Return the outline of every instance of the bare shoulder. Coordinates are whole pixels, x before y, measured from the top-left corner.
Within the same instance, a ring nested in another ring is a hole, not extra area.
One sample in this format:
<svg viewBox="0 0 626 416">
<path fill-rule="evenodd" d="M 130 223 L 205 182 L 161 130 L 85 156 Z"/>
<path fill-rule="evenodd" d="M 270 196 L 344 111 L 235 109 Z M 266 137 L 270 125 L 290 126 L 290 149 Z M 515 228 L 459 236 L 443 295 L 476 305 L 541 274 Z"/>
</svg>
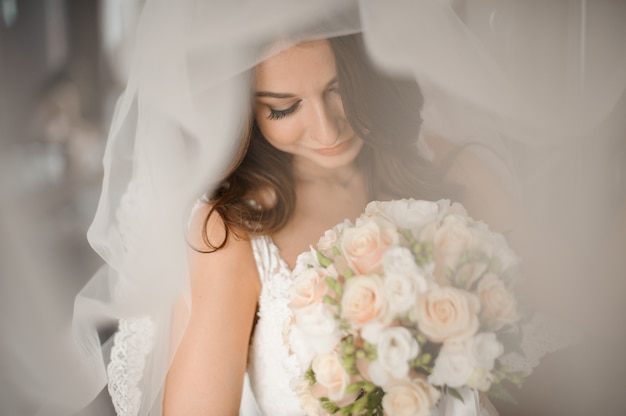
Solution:
<svg viewBox="0 0 626 416">
<path fill-rule="evenodd" d="M 251 245 L 246 235 L 229 231 L 218 212 L 212 211 L 210 204 L 203 204 L 195 209 L 191 219 L 187 237 L 189 245 L 188 255 L 192 277 L 192 290 L 212 282 L 211 287 L 215 284 L 237 284 L 245 283 L 245 288 L 251 289 L 256 294 L 261 290 Z M 223 245 L 223 247 L 216 249 L 215 248 Z"/>
<path fill-rule="evenodd" d="M 187 236 L 189 244 L 188 257 L 191 288 L 191 310 L 188 323 L 175 321 L 173 332 L 184 331 L 183 335 L 168 373 L 164 397 L 164 415 L 219 414 L 236 414 L 239 405 L 247 360 L 249 343 L 260 290 L 260 284 L 251 245 L 247 239 L 237 237 L 232 233 L 227 236 L 227 229 L 218 212 L 212 212 L 208 204 L 196 208 L 191 219 Z M 225 244 L 219 249 L 211 251 L 207 241 L 215 245 Z"/>
</svg>

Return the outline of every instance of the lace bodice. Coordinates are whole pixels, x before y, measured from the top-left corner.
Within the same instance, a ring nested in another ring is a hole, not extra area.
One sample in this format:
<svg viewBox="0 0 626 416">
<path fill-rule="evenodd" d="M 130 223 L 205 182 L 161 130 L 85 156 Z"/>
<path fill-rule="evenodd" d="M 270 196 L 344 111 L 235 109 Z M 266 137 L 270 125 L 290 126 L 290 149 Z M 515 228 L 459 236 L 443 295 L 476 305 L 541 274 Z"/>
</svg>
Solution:
<svg viewBox="0 0 626 416">
<path fill-rule="evenodd" d="M 284 415 L 295 416 L 304 414 L 300 404 L 300 400 L 290 386 L 291 380 L 300 372 L 295 356 L 290 355 L 283 336 L 283 329 L 291 315 L 288 305 L 290 278 L 290 270 L 286 263 L 281 257 L 278 249 L 269 237 L 257 237 L 252 239 L 252 246 L 262 286 L 259 302 L 259 318 L 252 341 L 248 370 L 251 387 L 257 401 L 260 412 L 264 415 Z"/>
</svg>

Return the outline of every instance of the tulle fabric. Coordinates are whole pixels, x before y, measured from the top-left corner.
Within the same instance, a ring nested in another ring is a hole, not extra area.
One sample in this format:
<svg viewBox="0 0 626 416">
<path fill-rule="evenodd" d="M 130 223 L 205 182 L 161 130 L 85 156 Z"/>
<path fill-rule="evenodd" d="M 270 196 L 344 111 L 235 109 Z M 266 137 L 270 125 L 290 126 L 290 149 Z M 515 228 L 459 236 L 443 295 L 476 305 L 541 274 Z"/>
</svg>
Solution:
<svg viewBox="0 0 626 416">
<path fill-rule="evenodd" d="M 415 0 L 286 0 L 192 1 L 148 0 L 138 24 L 128 84 L 117 105 L 104 158 L 105 173 L 100 203 L 87 237 L 106 263 L 76 298 L 71 331 L 64 316 L 55 334 L 61 347 L 52 351 L 54 366 L 44 362 L 38 365 L 41 388 L 33 401 L 41 405 L 39 415 L 72 414 L 90 402 L 106 384 L 110 352 L 101 346 L 114 347 L 114 363 L 124 362 L 140 375 L 121 372 L 117 391 L 127 391 L 128 401 L 116 404 L 119 415 L 160 414 L 163 384 L 170 362 L 182 335 L 171 331 L 174 306 L 181 305 L 183 323 L 188 317 L 190 300 L 185 234 L 190 211 L 198 197 L 212 188 L 230 162 L 249 117 L 250 69 L 264 58 L 300 41 L 362 32 L 373 60 L 386 70 L 416 77 L 425 92 L 424 130 L 458 142 L 483 141 L 500 154 L 483 156 L 496 169 L 506 170 L 507 185 L 519 192 L 527 178 L 516 173 L 513 166 L 524 166 L 526 153 L 515 151 L 585 143 L 614 110 L 626 86 L 625 6 L 618 2 L 595 2 L 593 14 L 568 6 L 569 13 L 563 18 L 562 9 L 538 2 Z M 128 334 L 149 332 L 140 348 L 129 338 L 105 342 L 107 331 L 119 324 Z M 45 314 L 57 315 L 53 301 Z"/>
</svg>

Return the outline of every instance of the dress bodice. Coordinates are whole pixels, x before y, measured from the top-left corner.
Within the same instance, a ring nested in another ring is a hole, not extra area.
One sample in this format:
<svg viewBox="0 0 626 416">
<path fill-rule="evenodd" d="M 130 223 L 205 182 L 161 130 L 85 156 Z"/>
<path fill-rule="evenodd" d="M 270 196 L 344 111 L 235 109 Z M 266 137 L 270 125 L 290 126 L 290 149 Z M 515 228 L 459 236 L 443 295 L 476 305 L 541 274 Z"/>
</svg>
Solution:
<svg viewBox="0 0 626 416">
<path fill-rule="evenodd" d="M 252 247 L 262 286 L 259 302 L 258 319 L 252 340 L 249 358 L 248 373 L 251 387 L 262 415 L 282 415 L 295 416 L 304 414 L 300 404 L 300 400 L 290 386 L 290 382 L 299 372 L 296 358 L 290 354 L 283 336 L 283 330 L 291 316 L 291 311 L 288 306 L 289 298 L 290 276 L 291 272 L 286 262 L 281 258 L 279 250 L 269 237 L 263 236 L 252 238 Z"/>
</svg>

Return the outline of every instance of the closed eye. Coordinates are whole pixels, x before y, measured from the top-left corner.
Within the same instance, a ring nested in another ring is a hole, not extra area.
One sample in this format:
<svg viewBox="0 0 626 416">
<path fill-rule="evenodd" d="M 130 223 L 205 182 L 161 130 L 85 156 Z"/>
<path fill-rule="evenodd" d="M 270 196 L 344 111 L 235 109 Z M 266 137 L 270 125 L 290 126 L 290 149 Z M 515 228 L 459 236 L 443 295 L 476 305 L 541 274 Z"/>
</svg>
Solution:
<svg viewBox="0 0 626 416">
<path fill-rule="evenodd" d="M 267 119 L 272 120 L 276 120 L 281 119 L 295 112 L 299 107 L 301 103 L 301 100 L 299 100 L 291 106 L 286 109 L 282 110 L 278 110 L 276 109 L 270 108 L 270 113 L 267 118 Z"/>
</svg>

